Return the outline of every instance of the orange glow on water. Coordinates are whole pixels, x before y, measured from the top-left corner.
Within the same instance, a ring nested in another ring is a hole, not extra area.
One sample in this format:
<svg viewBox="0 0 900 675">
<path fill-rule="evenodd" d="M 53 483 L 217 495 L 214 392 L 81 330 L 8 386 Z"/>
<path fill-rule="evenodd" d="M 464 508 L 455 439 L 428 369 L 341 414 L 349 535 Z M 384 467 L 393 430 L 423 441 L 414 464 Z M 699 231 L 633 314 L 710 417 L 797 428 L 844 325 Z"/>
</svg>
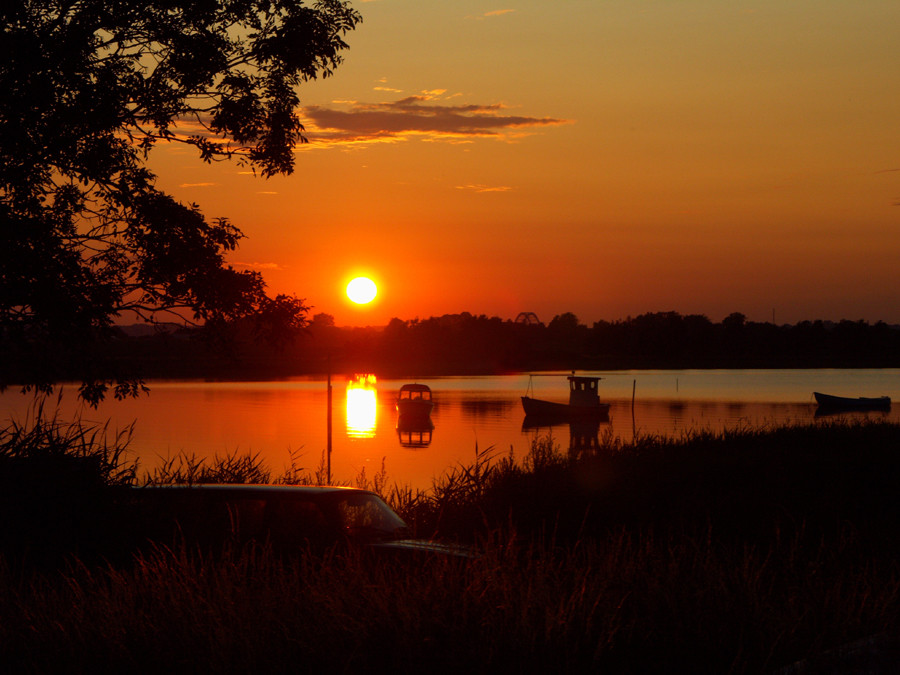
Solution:
<svg viewBox="0 0 900 675">
<path fill-rule="evenodd" d="M 377 425 L 377 408 L 376 377 L 372 375 L 358 375 L 355 379 L 348 382 L 346 394 L 346 425 L 348 437 L 353 438 L 374 438 Z"/>
</svg>

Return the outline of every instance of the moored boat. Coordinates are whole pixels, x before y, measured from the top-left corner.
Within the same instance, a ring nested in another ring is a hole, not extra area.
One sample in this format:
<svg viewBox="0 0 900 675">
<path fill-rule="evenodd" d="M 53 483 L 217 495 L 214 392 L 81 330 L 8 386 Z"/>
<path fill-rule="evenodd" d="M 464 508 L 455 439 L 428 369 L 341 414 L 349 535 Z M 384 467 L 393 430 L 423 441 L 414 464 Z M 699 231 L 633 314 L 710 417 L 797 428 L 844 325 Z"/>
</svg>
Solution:
<svg viewBox="0 0 900 675">
<path fill-rule="evenodd" d="M 813 392 L 814 397 L 820 408 L 839 410 L 889 410 L 891 406 L 891 400 L 889 396 L 873 397 L 860 397 L 854 398 L 831 395 L 818 392 Z"/>
<path fill-rule="evenodd" d="M 415 384 L 404 384 L 399 391 L 396 403 L 396 407 L 400 419 L 408 422 L 429 420 L 434 404 L 431 388 L 426 385 L 417 383 Z"/>
<path fill-rule="evenodd" d="M 527 396 L 520 397 L 526 417 L 538 418 L 545 417 L 553 417 L 570 419 L 589 418 L 602 418 L 608 415 L 610 404 L 600 402 L 598 391 L 598 382 L 602 378 L 571 375 L 567 377 L 569 384 L 569 403 L 564 403 L 542 400 Z"/>
</svg>

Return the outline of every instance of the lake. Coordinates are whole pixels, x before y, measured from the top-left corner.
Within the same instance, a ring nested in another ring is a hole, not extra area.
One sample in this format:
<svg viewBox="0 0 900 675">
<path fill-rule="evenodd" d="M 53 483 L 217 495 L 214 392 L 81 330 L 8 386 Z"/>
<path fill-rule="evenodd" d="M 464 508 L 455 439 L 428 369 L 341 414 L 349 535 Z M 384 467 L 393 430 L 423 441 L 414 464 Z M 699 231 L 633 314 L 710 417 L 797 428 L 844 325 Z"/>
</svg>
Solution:
<svg viewBox="0 0 900 675">
<path fill-rule="evenodd" d="M 593 447 L 605 433 L 630 441 L 635 433 L 677 436 L 693 429 L 719 429 L 817 421 L 813 390 L 848 396 L 888 396 L 900 402 L 900 369 L 818 370 L 692 370 L 618 371 L 578 374 L 601 376 L 600 397 L 611 405 L 609 421 L 586 427 L 562 425 L 527 427 L 519 398 L 524 395 L 564 402 L 568 398 L 565 374 L 551 374 L 434 378 L 419 380 L 432 388 L 435 400 L 431 429 L 398 429 L 394 400 L 403 381 L 353 376 L 332 376 L 332 474 L 334 481 L 353 484 L 362 470 L 370 478 L 385 467 L 389 483 L 425 488 L 450 467 L 473 462 L 477 449 L 523 457 L 535 437 L 550 433 L 561 449 L 576 452 Z M 107 424 L 109 437 L 132 422 L 136 423 L 128 451 L 144 471 L 181 452 L 202 457 L 257 453 L 275 475 L 294 465 L 313 471 L 323 460 L 327 443 L 327 382 L 324 376 L 260 382 L 150 381 L 151 394 L 136 400 L 106 401 L 96 410 L 77 404 L 75 386 L 64 387 L 59 417 L 67 421 L 79 414 L 84 422 Z M 6 420 L 27 418 L 33 400 L 9 389 L 0 396 Z M 888 412 L 856 413 L 845 417 L 900 420 L 900 403 Z"/>
</svg>

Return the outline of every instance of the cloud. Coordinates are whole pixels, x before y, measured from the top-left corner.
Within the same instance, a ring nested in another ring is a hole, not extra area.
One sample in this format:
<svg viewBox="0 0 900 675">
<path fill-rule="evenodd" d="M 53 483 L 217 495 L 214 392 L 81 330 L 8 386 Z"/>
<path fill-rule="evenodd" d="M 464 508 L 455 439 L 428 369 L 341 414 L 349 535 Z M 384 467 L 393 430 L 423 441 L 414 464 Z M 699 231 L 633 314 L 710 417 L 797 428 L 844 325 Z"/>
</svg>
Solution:
<svg viewBox="0 0 900 675">
<path fill-rule="evenodd" d="M 404 90 L 388 86 L 388 80 L 386 77 L 382 77 L 377 80 L 378 84 L 372 88 L 377 91 L 392 93 L 400 93 Z"/>
<path fill-rule="evenodd" d="M 245 262 L 231 262 L 232 267 L 259 270 L 279 270 L 284 268 L 280 265 L 272 262 L 267 263 L 251 262 L 253 263 Z"/>
<path fill-rule="evenodd" d="M 500 9 L 496 10 L 492 10 L 480 15 L 470 15 L 465 18 L 470 19 L 475 19 L 473 20 L 481 21 L 485 19 L 508 14 L 513 13 L 517 10 L 514 9 Z"/>
<path fill-rule="evenodd" d="M 470 184 L 468 185 L 464 185 L 456 186 L 456 189 L 473 191 L 477 193 L 502 192 L 507 192 L 512 190 L 514 188 L 507 186 L 488 186 L 480 184 Z"/>
<path fill-rule="evenodd" d="M 184 183 L 179 186 L 181 188 L 187 188 L 208 187 L 212 187 L 217 185 L 217 183 L 211 182 L 204 182 L 200 183 Z"/>
<path fill-rule="evenodd" d="M 313 144 L 354 144 L 380 142 L 398 142 L 414 136 L 424 140 L 457 142 L 479 138 L 493 138 L 503 140 L 512 140 L 521 136 L 524 130 L 571 123 L 571 120 L 510 114 L 505 106 L 498 104 L 471 104 L 449 105 L 436 102 L 447 90 L 435 89 L 391 102 L 379 103 L 356 102 L 344 108 L 334 107 L 308 106 L 301 111 L 308 132 L 307 136 Z"/>
</svg>

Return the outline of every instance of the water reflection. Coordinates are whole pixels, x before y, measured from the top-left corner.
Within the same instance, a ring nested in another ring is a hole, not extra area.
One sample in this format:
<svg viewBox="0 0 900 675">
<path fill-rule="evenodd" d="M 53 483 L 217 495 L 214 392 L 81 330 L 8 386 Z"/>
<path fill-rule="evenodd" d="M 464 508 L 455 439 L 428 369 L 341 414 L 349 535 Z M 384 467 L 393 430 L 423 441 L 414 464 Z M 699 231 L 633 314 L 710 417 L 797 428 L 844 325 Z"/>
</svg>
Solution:
<svg viewBox="0 0 900 675">
<path fill-rule="evenodd" d="M 252 448 L 276 475 L 299 454 L 303 467 L 315 466 L 327 445 L 325 379 L 311 377 L 269 382 L 151 381 L 151 396 L 120 401 L 109 397 L 96 411 L 86 411 L 78 405 L 74 390 L 67 389 L 59 411 L 63 420 L 80 414 L 82 420 L 109 424 L 112 430 L 137 422 L 127 456 L 140 460 L 140 471 L 150 471 L 182 448 L 202 458 Z M 435 378 L 431 381 L 437 403 L 432 417 L 435 429 L 398 429 L 394 397 L 404 381 L 364 378 L 347 387 L 347 378 L 335 381 L 332 471 L 337 481 L 352 482 L 364 467 L 373 472 L 385 461 L 390 481 L 430 490 L 434 478 L 449 468 L 473 463 L 475 449 L 495 448 L 499 456 L 512 449 L 517 459 L 525 456 L 535 435 L 546 435 L 552 429 L 523 426 L 524 411 L 520 400 L 529 376 L 520 374 L 511 376 Z M 900 404 L 885 413 L 859 412 L 816 418 L 812 390 L 883 393 L 900 402 L 900 369 L 872 370 L 804 370 L 788 371 L 628 372 L 606 374 L 601 395 L 610 405 L 610 422 L 599 425 L 599 443 L 608 437 L 627 443 L 634 438 L 658 435 L 679 438 L 692 430 L 753 429 L 785 424 L 830 423 L 834 419 L 881 419 L 900 423 Z M 598 440 L 592 429 L 578 430 L 565 423 L 552 427 L 553 440 L 562 451 L 588 452 Z M 26 420 L 31 401 L 12 388 L 0 393 L 0 411 L 17 420 Z M 555 397 L 559 385 L 550 378 L 536 380 L 535 393 L 548 400 Z M 346 430 L 339 417 L 346 407 Z M 669 406 L 674 397 L 681 405 Z M 673 383 L 680 377 L 678 392 Z"/>
<path fill-rule="evenodd" d="M 367 374 L 357 376 L 348 382 L 346 394 L 346 425 L 348 438 L 374 438 L 376 434 L 377 418 L 376 376 Z"/>
<path fill-rule="evenodd" d="M 427 447 L 431 444 L 433 435 L 434 425 L 430 419 L 420 420 L 408 420 L 401 418 L 398 419 L 397 430 L 398 438 L 401 446 L 411 448 L 422 448 Z"/>
<path fill-rule="evenodd" d="M 569 427 L 570 431 L 570 437 L 569 452 L 572 456 L 596 453 L 600 446 L 599 433 L 601 420 L 596 420 L 592 421 L 583 421 L 570 423 Z M 608 416 L 605 421 L 609 424 Z"/>
<path fill-rule="evenodd" d="M 608 414 L 592 419 L 567 420 L 559 417 L 555 418 L 526 416 L 522 425 L 522 432 L 533 432 L 535 437 L 548 433 L 553 434 L 555 428 L 568 428 L 569 436 L 568 453 L 573 456 L 595 453 L 600 449 L 600 433 L 601 423 L 604 427 L 611 428 L 611 421 Z"/>
<path fill-rule="evenodd" d="M 888 421 L 891 419 L 890 408 L 886 410 L 856 410 L 845 408 L 831 408 L 818 406 L 813 414 L 816 419 L 853 420 L 879 420 Z"/>
<path fill-rule="evenodd" d="M 479 398 L 480 399 L 464 400 L 461 403 L 461 411 L 463 416 L 468 419 L 477 420 L 485 418 L 496 418 L 501 419 L 506 417 L 512 409 L 518 409 L 517 402 L 508 400 L 488 398 L 489 399 Z"/>
</svg>

